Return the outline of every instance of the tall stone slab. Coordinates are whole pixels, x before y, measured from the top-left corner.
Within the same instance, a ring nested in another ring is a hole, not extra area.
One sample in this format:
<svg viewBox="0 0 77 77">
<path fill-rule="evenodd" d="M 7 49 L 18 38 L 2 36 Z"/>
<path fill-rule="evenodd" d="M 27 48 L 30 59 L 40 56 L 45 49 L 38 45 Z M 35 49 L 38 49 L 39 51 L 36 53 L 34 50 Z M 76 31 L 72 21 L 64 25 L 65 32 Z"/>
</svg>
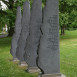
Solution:
<svg viewBox="0 0 77 77">
<path fill-rule="evenodd" d="M 29 34 L 29 30 L 30 16 L 30 6 L 29 1 L 26 1 L 23 6 L 23 10 L 22 23 L 21 21 L 22 28 L 20 37 L 18 41 L 18 45 L 16 53 L 17 58 L 22 62 L 24 61 L 24 55 L 25 51 L 24 50 L 26 43 L 27 38 Z"/>
<path fill-rule="evenodd" d="M 38 61 L 38 65 L 44 75 L 41 76 L 44 77 L 63 77 L 60 73 L 60 60 L 59 45 L 59 6 L 58 8 L 59 4 L 58 6 L 58 0 L 46 0 L 46 6 L 44 10 L 43 24 L 41 30 L 42 28 L 42 34 L 40 42 L 39 51 Z"/>
<path fill-rule="evenodd" d="M 16 60 L 16 50 L 18 43 L 17 45 L 18 41 L 19 37 L 20 37 L 21 27 L 21 10 L 20 6 L 18 6 L 17 11 L 16 21 L 15 24 L 15 28 L 12 40 L 11 49 L 10 53 L 12 54 L 14 60 L 15 58 Z"/>
<path fill-rule="evenodd" d="M 41 32 L 40 29 L 42 22 L 42 0 L 33 0 L 32 8 L 31 13 L 30 26 L 30 31 L 29 35 L 27 39 L 26 47 L 25 48 L 25 60 L 27 63 L 29 67 L 29 70 L 35 69 L 37 69 L 37 64 L 36 63 L 37 57 L 37 53 L 40 39 Z M 31 68 L 32 69 L 30 69 L 30 68 Z"/>
</svg>

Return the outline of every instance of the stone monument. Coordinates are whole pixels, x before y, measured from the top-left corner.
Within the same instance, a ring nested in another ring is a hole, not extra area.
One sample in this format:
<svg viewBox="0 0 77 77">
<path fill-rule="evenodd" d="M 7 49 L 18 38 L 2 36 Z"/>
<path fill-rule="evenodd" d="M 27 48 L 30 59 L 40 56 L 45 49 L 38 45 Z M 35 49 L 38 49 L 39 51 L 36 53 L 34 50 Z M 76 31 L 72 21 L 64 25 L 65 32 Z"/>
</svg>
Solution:
<svg viewBox="0 0 77 77">
<path fill-rule="evenodd" d="M 46 6 L 44 10 L 43 24 L 41 30 L 42 30 L 42 34 L 40 42 L 39 50 L 38 53 L 39 51 L 38 60 L 38 65 L 42 72 L 42 77 L 65 77 L 61 74 L 60 73 L 60 59 L 59 44 L 59 9 L 58 5 L 59 7 L 58 2 L 60 1 L 56 0 L 46 0 Z"/>
<path fill-rule="evenodd" d="M 29 67 L 28 66 L 28 70 L 30 73 L 37 72 L 40 70 L 37 68 L 37 62 L 36 64 L 37 57 L 37 53 L 40 39 L 41 32 L 40 29 L 42 22 L 42 0 L 33 0 L 32 8 L 31 12 L 30 25 L 30 31 L 29 36 L 28 36 L 26 45 L 25 50 L 25 60 L 27 63 Z"/>
<path fill-rule="evenodd" d="M 16 21 L 15 24 L 15 28 L 12 40 L 11 50 L 10 53 L 11 53 L 13 57 L 13 61 L 19 60 L 16 58 L 16 50 L 18 43 L 17 45 L 18 41 L 19 37 L 20 37 L 21 27 L 21 10 L 20 6 L 18 6 L 17 11 Z"/>
<path fill-rule="evenodd" d="M 30 16 L 30 6 L 29 1 L 27 1 L 24 3 L 23 10 L 23 14 L 21 23 L 22 27 L 21 33 L 20 37 L 18 41 L 18 45 L 16 53 L 16 57 L 21 61 L 21 66 L 26 64 L 26 62 L 24 60 L 24 55 L 25 51 L 24 50 L 26 43 L 27 38 L 29 34 L 29 30 Z"/>
</svg>

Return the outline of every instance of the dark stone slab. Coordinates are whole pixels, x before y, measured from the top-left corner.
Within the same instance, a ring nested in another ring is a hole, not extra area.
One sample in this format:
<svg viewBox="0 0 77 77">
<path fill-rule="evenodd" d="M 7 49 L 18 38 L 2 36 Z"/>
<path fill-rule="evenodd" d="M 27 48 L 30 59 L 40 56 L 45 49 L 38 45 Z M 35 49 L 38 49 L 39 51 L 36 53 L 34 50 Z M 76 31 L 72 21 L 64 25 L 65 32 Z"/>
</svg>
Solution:
<svg viewBox="0 0 77 77">
<path fill-rule="evenodd" d="M 19 63 L 19 67 L 25 67 L 27 69 L 28 66 L 26 62 L 24 61 L 22 61 Z"/>
<path fill-rule="evenodd" d="M 33 0 L 32 8 L 31 13 L 30 26 L 30 31 L 29 36 L 28 36 L 26 45 L 25 50 L 25 60 L 29 66 L 30 67 L 37 67 L 36 62 L 37 56 L 37 52 L 39 44 L 40 36 L 41 34 L 40 29 L 42 22 L 42 8 L 41 4 L 42 6 L 42 1 L 40 0 Z"/>
<path fill-rule="evenodd" d="M 21 21 L 22 28 L 20 37 L 18 41 L 18 45 L 16 53 L 16 57 L 21 61 L 24 61 L 24 53 L 25 53 L 24 49 L 26 44 L 26 40 L 29 34 L 29 30 L 30 16 L 30 5 L 28 1 L 27 1 L 24 3 L 23 10 L 22 23 Z"/>
<path fill-rule="evenodd" d="M 1 33 L 0 38 L 3 38 L 8 36 L 8 34 L 2 34 Z"/>
<path fill-rule="evenodd" d="M 15 31 L 14 29 L 15 33 L 13 35 L 11 48 L 11 51 L 10 51 L 13 57 L 16 58 L 16 51 L 18 40 L 20 36 L 21 28 L 21 10 L 20 5 L 17 9 L 17 13 L 15 25 Z"/>
<path fill-rule="evenodd" d="M 59 17 L 58 16 L 59 10 L 58 5 L 59 7 L 58 2 L 58 0 L 46 0 L 46 6 L 44 10 L 43 24 L 41 30 L 42 28 L 42 34 L 40 42 L 39 50 L 38 65 L 39 66 L 43 73 L 48 74 L 56 73 L 60 73 L 60 61 L 59 46 Z"/>
</svg>

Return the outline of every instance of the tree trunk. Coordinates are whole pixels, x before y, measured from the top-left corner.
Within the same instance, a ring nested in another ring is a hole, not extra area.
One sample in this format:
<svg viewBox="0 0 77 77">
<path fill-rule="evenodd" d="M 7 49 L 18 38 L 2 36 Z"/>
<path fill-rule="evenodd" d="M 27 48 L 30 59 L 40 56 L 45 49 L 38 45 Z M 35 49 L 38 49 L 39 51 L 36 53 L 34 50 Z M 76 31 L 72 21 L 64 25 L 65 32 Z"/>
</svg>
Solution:
<svg viewBox="0 0 77 77">
<path fill-rule="evenodd" d="M 62 27 L 61 25 L 61 36 L 63 34 Z"/>
<path fill-rule="evenodd" d="M 63 25 L 63 35 L 65 35 L 65 25 Z"/>
<path fill-rule="evenodd" d="M 9 27 L 10 27 L 8 31 L 8 36 L 12 36 L 14 32 L 14 28 L 12 27 L 12 23 L 13 22 L 9 21 Z"/>
<path fill-rule="evenodd" d="M 8 36 L 12 36 L 14 32 L 13 24 L 12 23 L 12 19 L 11 21 L 12 17 L 13 16 L 9 16 L 9 20 L 10 18 L 9 23 L 9 28 L 10 26 L 8 33 L 9 33 Z M 13 11 L 13 9 L 14 1 L 12 0 L 13 1 L 9 0 L 9 2 L 10 6 L 8 7 L 10 11 L 14 12 Z"/>
<path fill-rule="evenodd" d="M 61 27 L 61 35 L 65 35 L 65 25 L 64 25 L 62 26 Z"/>
</svg>

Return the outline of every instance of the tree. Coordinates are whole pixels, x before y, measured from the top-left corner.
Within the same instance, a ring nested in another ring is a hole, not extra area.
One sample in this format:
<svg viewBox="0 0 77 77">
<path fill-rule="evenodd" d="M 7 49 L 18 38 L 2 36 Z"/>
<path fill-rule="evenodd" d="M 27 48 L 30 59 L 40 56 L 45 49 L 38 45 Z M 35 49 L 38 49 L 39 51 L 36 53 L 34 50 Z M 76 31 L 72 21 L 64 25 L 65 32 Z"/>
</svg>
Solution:
<svg viewBox="0 0 77 77">
<path fill-rule="evenodd" d="M 9 17 L 7 17 L 9 20 L 9 29 L 10 27 L 9 32 L 9 36 L 12 36 L 14 31 L 15 20 L 16 16 L 16 9 L 19 4 L 22 8 L 23 3 L 25 0 L 18 1 L 18 0 L 17 1 L 11 0 L 5 1 L 7 0 L 0 0 L 7 5 L 8 9 L 6 11 L 7 14 L 4 14 Z M 1 11 L 4 12 L 4 10 Z"/>
<path fill-rule="evenodd" d="M 59 3 L 60 1 L 59 7 L 60 11 L 59 16 L 59 20 L 61 31 L 61 35 L 65 35 L 65 26 L 69 25 L 68 24 L 68 16 L 69 18 L 68 9 L 69 5 L 67 4 L 66 0 L 60 0 Z"/>
<path fill-rule="evenodd" d="M 60 18 L 59 16 L 60 23 L 61 35 L 64 35 L 65 33 L 65 27 L 69 27 L 68 28 L 70 27 L 77 28 L 77 0 L 59 0 L 59 14 Z M 0 16 L 1 14 L 0 19 L 4 18 L 5 18 L 5 19 L 3 19 L 3 20 L 8 21 L 9 19 L 8 26 L 9 24 L 10 29 L 9 30 L 9 35 L 10 37 L 13 33 L 15 25 L 16 14 L 16 10 L 17 6 L 19 6 L 20 5 L 23 10 L 22 6 L 23 8 L 23 4 L 25 0 L 11 0 L 5 1 L 7 0 L 0 0 L 3 2 L 7 5 L 8 9 L 6 11 L 1 9 L 0 7 Z M 42 6 L 44 9 L 46 2 L 46 0 L 42 0 Z M 34 0 L 28 0 L 30 1 L 30 5 L 32 5 L 32 1 Z M 8 18 L 6 19 L 5 17 L 6 17 Z M 0 20 L 2 21 L 0 23 L 4 21 Z"/>
<path fill-rule="evenodd" d="M 60 4 L 59 5 L 60 13 L 59 17 L 60 15 L 59 19 L 60 17 L 59 21 L 60 19 L 60 25 L 61 31 L 61 35 L 64 35 L 65 33 L 65 27 L 67 27 L 68 25 L 68 27 L 72 26 L 73 28 L 74 24 L 76 26 L 77 12 L 76 13 L 77 7 L 77 0 L 59 0 Z"/>
<path fill-rule="evenodd" d="M 65 35 L 65 27 L 66 27 L 68 23 L 68 19 L 69 17 L 68 13 L 59 13 L 59 17 L 61 17 L 59 19 L 60 23 L 59 21 L 61 30 L 61 35 Z"/>
</svg>

